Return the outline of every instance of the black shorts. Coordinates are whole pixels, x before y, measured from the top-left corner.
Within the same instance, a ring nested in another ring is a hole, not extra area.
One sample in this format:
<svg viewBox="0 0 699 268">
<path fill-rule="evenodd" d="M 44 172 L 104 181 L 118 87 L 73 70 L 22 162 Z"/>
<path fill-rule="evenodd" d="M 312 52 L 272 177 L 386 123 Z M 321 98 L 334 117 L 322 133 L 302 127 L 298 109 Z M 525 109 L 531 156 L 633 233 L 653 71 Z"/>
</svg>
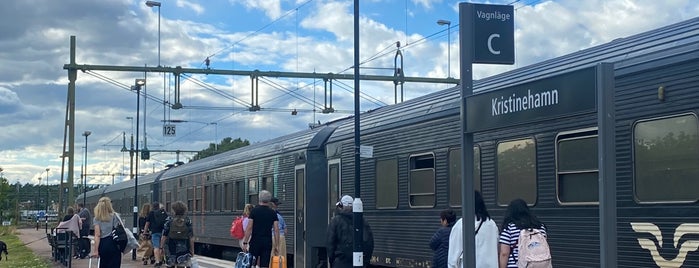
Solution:
<svg viewBox="0 0 699 268">
<path fill-rule="evenodd" d="M 272 244 L 270 239 L 270 243 L 261 242 L 257 242 L 251 241 L 249 245 L 249 252 L 259 260 L 259 267 L 269 267 L 269 264 L 271 256 Z"/>
</svg>

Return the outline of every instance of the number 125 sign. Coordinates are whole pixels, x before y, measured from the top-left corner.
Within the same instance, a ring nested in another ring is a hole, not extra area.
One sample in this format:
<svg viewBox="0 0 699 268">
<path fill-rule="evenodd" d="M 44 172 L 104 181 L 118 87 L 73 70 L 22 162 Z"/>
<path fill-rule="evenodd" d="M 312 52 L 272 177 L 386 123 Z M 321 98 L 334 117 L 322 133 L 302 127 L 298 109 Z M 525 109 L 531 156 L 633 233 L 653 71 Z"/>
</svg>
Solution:
<svg viewBox="0 0 699 268">
<path fill-rule="evenodd" d="M 167 124 L 163 126 L 163 136 L 168 137 L 172 137 L 176 136 L 176 125 L 172 124 Z"/>
</svg>

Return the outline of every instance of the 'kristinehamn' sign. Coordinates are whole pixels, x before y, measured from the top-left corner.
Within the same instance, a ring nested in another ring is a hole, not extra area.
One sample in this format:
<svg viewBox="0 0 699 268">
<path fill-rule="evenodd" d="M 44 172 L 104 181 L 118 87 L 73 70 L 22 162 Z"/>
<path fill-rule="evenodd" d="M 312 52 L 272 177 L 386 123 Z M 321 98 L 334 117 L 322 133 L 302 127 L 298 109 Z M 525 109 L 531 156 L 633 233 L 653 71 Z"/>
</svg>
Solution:
<svg viewBox="0 0 699 268">
<path fill-rule="evenodd" d="M 584 69 L 498 90 L 475 95 L 467 98 L 467 132 L 473 132 L 519 124 L 539 121 L 585 112 L 594 111 L 596 106 L 596 89 L 595 67 Z"/>
</svg>

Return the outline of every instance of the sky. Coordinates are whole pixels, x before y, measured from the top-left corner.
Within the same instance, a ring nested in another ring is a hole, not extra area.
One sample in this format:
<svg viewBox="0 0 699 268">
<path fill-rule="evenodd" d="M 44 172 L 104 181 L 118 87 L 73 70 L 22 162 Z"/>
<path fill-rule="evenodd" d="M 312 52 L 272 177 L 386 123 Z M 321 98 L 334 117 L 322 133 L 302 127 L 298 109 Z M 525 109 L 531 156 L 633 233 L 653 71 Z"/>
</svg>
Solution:
<svg viewBox="0 0 699 268">
<path fill-rule="evenodd" d="M 3 2 L 0 14 L 0 169 L 10 183 L 47 184 L 56 185 L 60 182 L 68 90 L 68 72 L 63 68 L 70 60 L 70 36 L 76 36 L 76 62 L 80 64 L 117 66 L 157 66 L 193 68 L 207 68 L 204 60 L 209 59 L 209 69 L 353 74 L 353 0 L 160 0 L 161 7 L 148 7 L 143 0 L 24 0 Z M 75 101 L 75 178 L 81 176 L 86 157 L 87 184 L 108 184 L 128 180 L 129 155 L 120 151 L 125 136 L 129 148 L 137 117 L 140 124 L 140 144 L 161 152 L 151 152 L 151 159 L 140 161 L 140 174 L 156 171 L 178 160 L 187 162 L 194 153 L 171 153 L 175 151 L 199 151 L 226 137 L 246 139 L 255 143 L 308 128 L 310 124 L 344 118 L 353 114 L 353 80 L 333 81 L 332 106 L 337 112 L 326 114 L 319 112 L 328 101 L 322 80 L 301 78 L 260 78 L 257 100 L 262 110 L 255 112 L 247 111 L 252 97 L 250 76 L 182 75 L 180 97 L 183 109 L 168 109 L 174 101 L 174 83 L 172 74 L 94 71 L 78 72 Z M 541 0 L 471 1 L 514 6 L 515 65 L 474 65 L 473 78 L 479 79 L 692 18 L 699 12 L 699 2 L 688 0 L 570 0 L 548 1 Z M 459 2 L 442 0 L 362 0 L 360 4 L 360 74 L 393 76 L 396 63 L 402 64 L 406 77 L 459 78 Z M 360 110 L 365 111 L 393 104 L 395 99 L 393 82 L 361 82 Z M 451 87 L 447 84 L 405 83 L 404 90 L 406 100 Z M 147 84 L 136 116 L 136 93 L 130 89 L 137 78 L 146 78 Z M 164 124 L 176 126 L 176 136 L 163 136 Z M 395 61 L 398 42 L 403 61 Z M 451 25 L 437 25 L 437 20 L 449 20 Z M 91 131 L 86 141 L 84 131 Z"/>
</svg>

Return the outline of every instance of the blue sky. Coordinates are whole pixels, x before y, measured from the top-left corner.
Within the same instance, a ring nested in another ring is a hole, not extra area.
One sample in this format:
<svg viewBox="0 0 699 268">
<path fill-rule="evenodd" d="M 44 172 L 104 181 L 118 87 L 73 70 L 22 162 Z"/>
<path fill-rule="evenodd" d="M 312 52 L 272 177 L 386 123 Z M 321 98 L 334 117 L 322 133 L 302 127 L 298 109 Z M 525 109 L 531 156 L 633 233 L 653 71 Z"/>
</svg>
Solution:
<svg viewBox="0 0 699 268">
<path fill-rule="evenodd" d="M 61 161 L 68 78 L 63 66 L 69 59 L 69 37 L 74 34 L 77 40 L 77 63 L 84 64 L 126 66 L 158 65 L 158 9 L 148 7 L 141 0 L 65 1 L 36 0 L 32 1 L 6 1 L 0 11 L 0 113 L 3 130 L 0 135 L 0 166 L 9 182 L 38 183 L 37 178 L 47 178 L 45 169 L 49 168 L 49 183 L 56 184 L 60 179 Z M 211 68 L 220 69 L 332 73 L 349 72 L 353 61 L 353 1 L 313 0 L 294 1 L 276 0 L 162 0 L 160 12 L 160 65 L 202 68 L 207 56 L 211 61 Z M 183 80 L 181 98 L 185 109 L 176 110 L 164 109 L 163 101 L 172 101 L 171 75 L 148 74 L 148 99 L 144 108 L 149 149 L 198 151 L 225 137 L 241 138 L 257 142 L 304 129 L 312 122 L 323 122 L 350 115 L 346 113 L 321 114 L 313 111 L 313 100 L 323 103 L 322 80 L 270 78 L 260 83 L 260 102 L 264 111 L 252 113 L 229 96 L 250 103 L 250 77 L 195 75 Z M 488 1 L 493 4 L 512 4 L 515 9 L 515 65 L 475 65 L 474 78 L 478 79 L 691 18 L 699 12 L 699 1 L 608 0 L 514 1 Z M 362 64 L 361 74 L 392 75 L 396 42 L 401 42 L 406 76 L 445 78 L 449 68 L 453 77 L 459 78 L 458 2 L 435 0 L 366 0 L 360 2 L 360 61 L 381 55 Z M 122 133 L 131 134 L 133 126 L 129 117 L 135 117 L 135 94 L 127 88 L 144 74 L 121 72 L 79 72 L 76 89 L 75 170 L 78 178 L 83 163 L 84 139 L 80 134 L 87 130 L 92 132 L 88 139 L 88 174 L 128 173 L 128 156 L 120 152 Z M 361 109 L 366 110 L 394 103 L 393 84 L 389 82 L 362 82 L 360 89 L 374 99 L 362 98 Z M 351 81 L 342 81 L 334 91 L 333 105 L 336 110 L 352 111 Z M 151 172 L 175 161 L 176 155 L 169 153 L 154 153 L 151 160 L 141 162 L 142 171 Z M 408 99 L 449 87 L 445 85 L 406 83 L 405 94 Z M 177 137 L 162 136 L 163 120 L 188 120 L 177 125 Z M 111 176 L 90 176 L 87 183 L 111 183 Z M 452 21 L 450 39 L 445 26 L 436 25 L 439 19 Z M 280 88 L 297 91 L 303 98 L 292 96 Z M 186 161 L 193 154 L 180 154 L 180 160 Z M 288 111 L 293 109 L 301 111 L 293 117 Z M 117 183 L 125 177 L 115 176 Z"/>
</svg>

